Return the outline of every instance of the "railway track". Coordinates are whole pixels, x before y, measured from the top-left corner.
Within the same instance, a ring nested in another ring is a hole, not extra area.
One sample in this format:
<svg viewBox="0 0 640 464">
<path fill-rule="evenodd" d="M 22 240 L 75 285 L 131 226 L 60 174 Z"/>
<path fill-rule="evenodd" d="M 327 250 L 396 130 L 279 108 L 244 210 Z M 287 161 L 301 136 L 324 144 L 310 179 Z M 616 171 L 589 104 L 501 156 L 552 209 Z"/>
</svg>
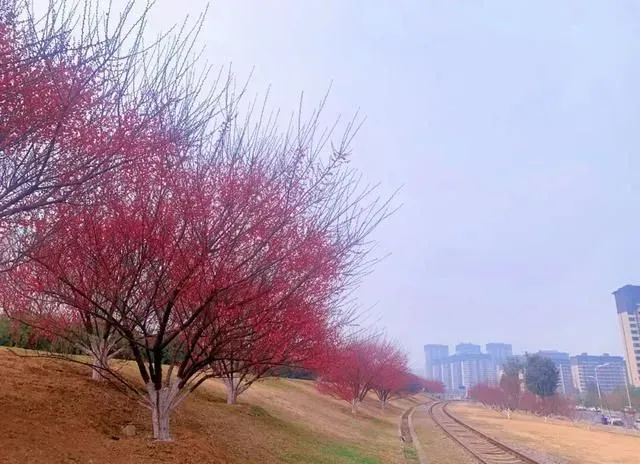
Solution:
<svg viewBox="0 0 640 464">
<path fill-rule="evenodd" d="M 526 456 L 504 444 L 495 440 L 465 423 L 455 417 L 448 411 L 446 402 L 434 402 L 427 406 L 429 415 L 432 419 L 445 433 L 477 459 L 481 464 L 540 464 L 531 458 Z"/>
</svg>

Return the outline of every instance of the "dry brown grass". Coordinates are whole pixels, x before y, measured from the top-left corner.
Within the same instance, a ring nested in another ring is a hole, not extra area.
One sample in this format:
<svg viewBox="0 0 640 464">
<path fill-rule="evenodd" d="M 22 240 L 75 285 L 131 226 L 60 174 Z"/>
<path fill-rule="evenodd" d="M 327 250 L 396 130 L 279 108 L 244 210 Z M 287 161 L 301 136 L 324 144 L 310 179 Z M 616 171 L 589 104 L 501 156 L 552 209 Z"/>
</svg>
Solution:
<svg viewBox="0 0 640 464">
<path fill-rule="evenodd" d="M 301 463 L 403 463 L 403 453 L 396 433 L 401 411 L 419 401 L 407 399 L 394 402 L 382 412 L 373 398 L 367 399 L 358 416 L 353 417 L 347 404 L 319 394 L 311 381 L 271 380 L 257 384 L 240 398 L 240 404 L 233 406 L 225 405 L 222 386 L 216 382 L 209 382 L 191 396 L 176 412 L 171 425 L 176 440 L 171 443 L 156 443 L 151 440 L 150 416 L 148 410 L 110 385 L 92 382 L 87 367 L 48 359 L 21 358 L 0 349 L 0 462 L 5 463 L 175 463 Z M 138 431 L 136 436 L 128 438 L 121 433 L 121 427 L 132 423 Z"/>
<path fill-rule="evenodd" d="M 553 455 L 560 456 L 575 464 L 603 464 L 607 463 L 626 464 L 636 464 L 640 462 L 640 437 L 622 434 L 615 430 L 610 431 L 582 426 L 577 426 L 568 421 L 551 421 L 546 423 L 543 418 L 517 413 L 512 414 L 510 420 L 493 410 L 463 403 L 457 403 L 450 406 L 451 411 L 472 425 L 496 437 L 522 443 L 531 448 Z"/>
</svg>

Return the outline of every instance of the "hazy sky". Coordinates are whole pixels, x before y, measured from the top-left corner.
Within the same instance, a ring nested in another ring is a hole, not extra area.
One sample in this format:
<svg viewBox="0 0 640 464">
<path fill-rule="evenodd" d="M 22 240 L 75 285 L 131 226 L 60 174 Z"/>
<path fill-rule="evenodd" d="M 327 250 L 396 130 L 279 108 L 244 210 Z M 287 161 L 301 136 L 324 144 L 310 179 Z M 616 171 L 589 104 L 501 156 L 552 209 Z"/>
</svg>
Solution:
<svg viewBox="0 0 640 464">
<path fill-rule="evenodd" d="M 359 108 L 368 119 L 354 144 L 352 161 L 371 182 L 381 181 L 384 195 L 403 185 L 396 202 L 403 207 L 376 232 L 380 253 L 392 253 L 367 280 L 358 294 L 364 306 L 374 305 L 374 319 L 409 350 L 413 367 L 423 365 L 422 344 L 503 341 L 513 343 L 515 351 L 557 349 L 573 352 L 622 353 L 612 291 L 626 283 L 640 283 L 640 224 L 639 211 L 640 145 L 640 6 L 631 2 L 573 1 L 392 1 L 276 1 L 220 0 L 212 2 L 203 36 L 209 61 L 220 65 L 230 63 L 242 78 L 254 68 L 252 92 L 272 86 L 272 105 L 294 111 L 301 90 L 314 103 L 334 82 L 326 116 L 350 115 Z M 187 13 L 203 10 L 205 0 L 160 0 L 151 27 L 164 28 Z"/>
</svg>

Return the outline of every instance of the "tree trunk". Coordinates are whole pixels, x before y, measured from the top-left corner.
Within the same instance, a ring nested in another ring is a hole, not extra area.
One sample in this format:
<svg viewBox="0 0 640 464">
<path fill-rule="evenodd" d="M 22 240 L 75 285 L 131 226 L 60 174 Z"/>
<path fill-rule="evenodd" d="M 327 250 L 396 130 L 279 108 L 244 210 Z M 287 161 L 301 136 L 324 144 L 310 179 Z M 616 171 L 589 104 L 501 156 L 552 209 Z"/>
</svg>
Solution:
<svg viewBox="0 0 640 464">
<path fill-rule="evenodd" d="M 90 341 L 90 353 L 92 360 L 92 380 L 101 381 L 105 380 L 105 372 L 108 368 L 110 359 L 109 352 L 113 347 L 109 340 L 105 340 L 101 337 L 95 336 Z"/>
<path fill-rule="evenodd" d="M 169 387 L 163 386 L 160 390 L 156 389 L 152 382 L 147 383 L 147 390 L 149 398 L 149 407 L 151 408 L 152 414 L 153 438 L 159 441 L 171 441 L 172 439 L 170 432 L 170 414 L 177 404 L 180 391 L 179 387 L 180 379 L 176 378 Z"/>
<path fill-rule="evenodd" d="M 351 406 L 351 411 L 354 416 L 357 412 L 359 402 L 357 399 L 353 399 L 351 402 L 352 408 Z"/>
<path fill-rule="evenodd" d="M 101 381 L 106 380 L 103 373 L 105 369 L 108 365 L 108 359 L 98 357 L 94 355 L 92 358 L 92 379 L 95 381 Z"/>
<path fill-rule="evenodd" d="M 381 399 L 380 402 L 381 409 L 386 409 L 387 403 L 387 399 Z"/>
<path fill-rule="evenodd" d="M 229 378 L 224 378 L 223 382 L 225 386 L 227 394 L 227 404 L 232 405 L 237 403 L 237 398 L 240 393 L 239 389 L 240 383 L 240 378 L 234 377 Z"/>
</svg>

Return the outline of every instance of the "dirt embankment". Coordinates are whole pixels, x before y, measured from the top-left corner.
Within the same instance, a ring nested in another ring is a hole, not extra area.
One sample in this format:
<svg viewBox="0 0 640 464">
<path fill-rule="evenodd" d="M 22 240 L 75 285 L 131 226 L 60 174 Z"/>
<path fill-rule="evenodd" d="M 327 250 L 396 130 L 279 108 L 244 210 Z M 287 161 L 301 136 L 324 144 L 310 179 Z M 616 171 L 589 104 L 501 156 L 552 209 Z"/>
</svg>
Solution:
<svg viewBox="0 0 640 464">
<path fill-rule="evenodd" d="M 83 463 L 89 464 L 204 463 L 344 463 L 399 464 L 405 461 L 397 432 L 398 422 L 403 410 L 417 404 L 418 400 L 400 400 L 381 411 L 373 398 L 366 400 L 357 417 L 353 417 L 348 404 L 318 394 L 312 382 L 283 380 L 260 383 L 251 388 L 235 406 L 225 405 L 223 387 L 215 381 L 205 385 L 180 406 L 172 418 L 171 429 L 176 440 L 171 443 L 156 443 L 151 440 L 150 413 L 144 406 L 108 383 L 91 381 L 89 368 L 67 362 L 48 359 L 23 359 L 0 348 L 0 463 L 30 464 Z M 135 426 L 135 436 L 127 436 L 122 427 Z"/>
</svg>

